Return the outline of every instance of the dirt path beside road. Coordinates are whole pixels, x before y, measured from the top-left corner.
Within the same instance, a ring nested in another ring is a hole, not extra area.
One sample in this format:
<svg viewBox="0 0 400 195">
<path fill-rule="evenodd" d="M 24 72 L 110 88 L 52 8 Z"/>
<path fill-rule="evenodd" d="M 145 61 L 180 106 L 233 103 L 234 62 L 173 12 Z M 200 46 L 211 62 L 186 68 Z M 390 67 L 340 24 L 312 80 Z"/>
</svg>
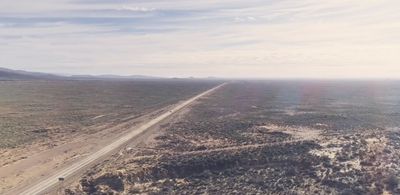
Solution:
<svg viewBox="0 0 400 195">
<path fill-rule="evenodd" d="M 2 178 L 4 174 L 1 169 L 10 169 L 7 173 L 16 176 L 21 179 L 14 181 L 6 180 L 12 185 L 22 187 L 10 192 L 13 194 L 39 194 L 47 191 L 53 188 L 57 183 L 59 178 L 67 178 L 76 174 L 104 157 L 115 151 L 132 139 L 145 131 L 196 100 L 201 97 L 210 93 L 224 85 L 223 84 L 206 91 L 190 99 L 169 107 L 158 112 L 164 112 L 156 117 L 152 114 L 131 121 L 129 123 L 140 123 L 118 134 L 113 130 L 109 130 L 105 133 L 100 133 L 102 136 L 92 136 L 86 139 L 78 139 L 79 141 L 69 143 L 39 154 L 31 158 L 29 158 L 9 167 L 2 167 L 0 170 Z M 26 184 L 36 181 L 40 181 L 26 188 Z M 28 168 L 23 172 L 18 172 L 24 168 Z M 111 140 L 117 140 L 112 143 Z"/>
</svg>

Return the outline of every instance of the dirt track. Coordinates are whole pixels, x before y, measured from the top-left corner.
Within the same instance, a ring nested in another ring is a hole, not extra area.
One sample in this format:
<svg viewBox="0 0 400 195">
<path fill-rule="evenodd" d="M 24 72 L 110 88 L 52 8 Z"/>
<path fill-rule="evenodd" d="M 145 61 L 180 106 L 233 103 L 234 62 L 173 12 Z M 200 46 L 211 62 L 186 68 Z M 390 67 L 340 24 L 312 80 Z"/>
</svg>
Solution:
<svg viewBox="0 0 400 195">
<path fill-rule="evenodd" d="M 88 166 L 101 159 L 105 156 L 108 155 L 125 144 L 128 141 L 134 137 L 142 133 L 149 128 L 153 126 L 171 115 L 201 97 L 213 91 L 222 86 L 220 85 L 216 87 L 198 95 L 180 104 L 157 117 L 152 119 L 146 123 L 142 123 L 138 128 L 133 128 L 129 133 L 124 135 L 119 138 L 114 142 L 101 149 L 89 156 L 78 156 L 80 160 L 76 160 L 68 164 L 62 164 L 68 168 L 60 169 L 56 169 L 49 172 L 58 172 L 52 176 L 48 177 L 40 182 L 23 189 L 23 192 L 17 190 L 10 193 L 33 194 L 38 194 L 44 192 L 49 189 L 53 189 L 51 188 L 58 183 L 58 177 L 67 178 L 81 171 Z M 51 156 L 63 153 L 63 147 L 58 147 L 55 149 L 47 153 L 49 154 L 43 154 L 46 156 Z M 31 163 L 37 164 L 41 164 L 40 160 L 40 156 L 36 157 L 37 158 L 30 159 Z M 85 143 L 87 143 L 87 140 L 81 140 L 80 145 L 81 143 L 84 150 Z M 103 140 L 98 146 L 105 145 L 106 141 Z M 25 162 L 23 163 L 19 163 L 22 167 L 26 164 L 30 163 Z M 75 143 L 75 148 L 78 144 L 79 147 L 79 143 Z M 90 148 L 91 149 L 93 152 L 93 148 Z"/>
</svg>

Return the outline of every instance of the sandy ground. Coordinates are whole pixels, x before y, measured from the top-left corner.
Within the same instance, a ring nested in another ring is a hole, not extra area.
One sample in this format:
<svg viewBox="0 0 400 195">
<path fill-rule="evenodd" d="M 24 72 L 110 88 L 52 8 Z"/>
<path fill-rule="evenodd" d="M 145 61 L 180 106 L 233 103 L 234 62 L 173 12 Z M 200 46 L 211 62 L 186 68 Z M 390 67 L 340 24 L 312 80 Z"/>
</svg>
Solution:
<svg viewBox="0 0 400 195">
<path fill-rule="evenodd" d="M 318 129 L 309 128 L 305 127 L 298 127 L 284 126 L 280 126 L 273 124 L 268 124 L 264 126 L 261 126 L 267 130 L 267 131 L 272 132 L 281 132 L 286 133 L 292 135 L 295 139 L 302 140 L 316 140 L 321 138 L 320 134 L 321 134 L 322 131 Z"/>
<path fill-rule="evenodd" d="M 132 129 L 140 128 L 144 128 L 150 124 L 155 123 L 145 131 L 130 139 L 130 143 L 135 147 L 144 141 L 147 145 L 153 140 L 160 125 L 165 125 L 170 121 L 176 119 L 176 115 L 187 109 L 185 106 L 189 106 L 199 98 L 223 85 L 220 85 L 194 97 L 188 100 L 184 100 L 147 114 L 140 117 L 134 116 L 126 117 L 121 121 L 127 121 L 114 126 L 101 127 L 101 129 L 96 131 L 89 132 L 97 132 L 91 135 L 74 135 L 68 136 L 68 139 L 62 139 L 58 140 L 55 147 L 43 148 L 43 145 L 34 145 L 20 150 L 19 155 L 24 155 L 24 159 L 5 162 L 0 162 L 5 166 L 0 167 L 0 181 L 5 184 L 1 186 L 0 193 L 17 194 L 22 191 L 24 191 L 35 181 L 51 177 L 54 177 L 54 173 L 58 173 L 66 168 L 77 164 L 88 158 L 93 152 L 102 150 L 111 143 L 115 143 L 123 138 L 132 134 Z M 49 191 L 53 192 L 62 189 L 63 185 L 70 183 L 79 178 L 82 173 L 79 172 L 71 174 L 71 178 L 69 177 L 63 182 L 59 183 L 60 185 L 52 187 Z M 95 166 L 102 161 L 109 159 L 111 153 L 101 157 L 96 161 L 90 164 L 90 166 Z M 12 153 L 3 153 L 4 156 L 13 157 Z M 97 119 L 103 117 L 102 115 L 94 117 Z M 129 145 L 129 143 L 123 143 L 123 146 Z M 53 140 L 47 140 L 50 142 Z M 39 149 L 34 149 L 36 147 Z M 61 143 L 64 140 L 66 141 Z"/>
<path fill-rule="evenodd" d="M 0 151 L 0 194 L 8 193 L 12 194 L 12 189 L 18 186 L 24 186 L 35 180 L 45 178 L 63 167 L 64 167 L 80 160 L 92 152 L 97 150 L 123 134 L 132 127 L 137 126 L 154 117 L 170 107 L 169 106 L 140 117 L 133 116 L 128 118 L 134 118 L 116 126 L 104 125 L 91 128 L 97 128 L 96 134 L 86 135 L 74 134 L 68 137 L 61 138 L 58 140 L 47 140 L 40 143 L 36 143 L 20 148 L 11 149 Z"/>
<path fill-rule="evenodd" d="M 134 138 L 126 145 L 117 152 L 110 157 L 96 165 L 94 169 L 97 169 L 97 167 L 104 167 L 111 162 L 117 162 L 120 160 L 122 160 L 128 156 L 136 156 L 135 153 L 137 154 L 137 157 L 130 159 L 143 159 L 152 158 L 155 156 L 159 156 L 163 153 L 158 152 L 158 155 L 144 155 L 141 153 L 145 150 L 154 150 L 160 140 L 155 139 L 164 134 L 165 126 L 181 121 L 191 110 L 194 105 L 199 104 L 199 101 L 193 101 L 190 105 L 186 106 L 164 120 L 158 123 L 154 126 L 145 131 L 144 133 Z M 79 181 L 80 177 L 76 177 L 75 179 L 67 183 L 59 188 L 57 192 L 63 192 L 64 188 L 71 188 L 79 185 Z M 169 155 L 173 155 L 173 151 L 165 150 L 164 152 L 168 153 Z M 93 170 L 87 170 L 83 175 L 89 174 Z M 208 98 L 207 96 L 199 98 L 202 99 Z M 175 106 L 171 105 L 167 109 Z M 105 167 L 104 171 L 108 171 Z M 185 154 L 184 152 L 179 154 Z M 103 168 L 99 169 L 103 170 Z M 139 186 L 142 184 L 138 184 Z"/>
</svg>

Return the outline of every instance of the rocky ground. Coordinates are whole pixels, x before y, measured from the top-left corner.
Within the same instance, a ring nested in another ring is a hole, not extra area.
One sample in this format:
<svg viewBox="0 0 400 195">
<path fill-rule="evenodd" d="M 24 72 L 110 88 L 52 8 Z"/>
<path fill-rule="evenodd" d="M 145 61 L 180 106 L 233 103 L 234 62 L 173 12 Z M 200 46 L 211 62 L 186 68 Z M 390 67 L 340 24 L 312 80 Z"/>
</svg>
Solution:
<svg viewBox="0 0 400 195">
<path fill-rule="evenodd" d="M 265 83 L 233 83 L 197 103 L 178 117 L 162 126 L 162 133 L 154 138 L 153 142 L 135 148 L 127 147 L 111 158 L 88 171 L 80 181 L 64 190 L 66 194 L 238 194 L 400 194 L 399 178 L 400 174 L 400 134 L 397 128 L 391 128 L 395 125 L 394 115 L 384 116 L 387 126 L 382 126 L 381 115 L 377 116 L 353 115 L 358 110 L 371 108 L 357 107 L 348 108 L 351 101 L 341 107 L 337 103 L 342 96 L 335 95 L 323 91 L 325 98 L 307 93 L 307 100 L 314 100 L 300 103 L 296 100 L 287 98 L 288 93 L 294 96 L 299 94 L 286 92 L 275 93 L 283 84 Z M 335 100 L 336 97 L 338 101 L 327 105 L 326 99 Z"/>
<path fill-rule="evenodd" d="M 63 80 L 51 81 L 0 81 L 0 195 L 17 187 L 24 186 L 41 179 L 97 150 L 115 139 L 129 129 L 164 111 L 169 106 L 191 97 L 211 88 L 220 82 L 195 80 L 163 79 L 161 80 L 123 80 L 67 81 Z"/>
<path fill-rule="evenodd" d="M 112 81 L 103 81 L 99 80 L 93 81 L 65 81 L 61 80 L 53 81 L 0 81 L 0 149 L 7 149 L 14 148 L 37 141 L 43 142 L 50 139 L 56 141 L 60 136 L 75 134 L 89 134 L 94 133 L 96 128 L 88 128 L 108 124 L 117 125 L 131 119 L 172 104 L 184 99 L 191 97 L 216 85 L 216 82 L 206 81 L 186 80 L 168 80 L 163 80 Z"/>
</svg>

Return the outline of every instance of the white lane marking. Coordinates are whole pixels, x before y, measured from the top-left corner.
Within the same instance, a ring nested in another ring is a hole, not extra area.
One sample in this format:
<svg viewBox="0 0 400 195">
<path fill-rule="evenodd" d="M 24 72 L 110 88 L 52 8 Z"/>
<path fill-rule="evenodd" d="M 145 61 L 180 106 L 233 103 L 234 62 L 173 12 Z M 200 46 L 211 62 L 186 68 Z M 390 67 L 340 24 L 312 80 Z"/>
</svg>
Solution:
<svg viewBox="0 0 400 195">
<path fill-rule="evenodd" d="M 21 193 L 21 195 L 34 195 L 39 194 L 45 192 L 59 182 L 58 179 L 61 178 L 66 178 L 70 176 L 91 163 L 107 154 L 116 149 L 117 149 L 134 137 L 148 129 L 184 107 L 203 96 L 221 87 L 227 83 L 222 83 L 224 84 L 219 85 L 200 94 L 180 104 L 171 110 L 166 112 L 154 119 L 127 134 L 116 141 L 108 145 L 84 159 L 64 169 L 58 173 L 40 182 Z"/>
</svg>

